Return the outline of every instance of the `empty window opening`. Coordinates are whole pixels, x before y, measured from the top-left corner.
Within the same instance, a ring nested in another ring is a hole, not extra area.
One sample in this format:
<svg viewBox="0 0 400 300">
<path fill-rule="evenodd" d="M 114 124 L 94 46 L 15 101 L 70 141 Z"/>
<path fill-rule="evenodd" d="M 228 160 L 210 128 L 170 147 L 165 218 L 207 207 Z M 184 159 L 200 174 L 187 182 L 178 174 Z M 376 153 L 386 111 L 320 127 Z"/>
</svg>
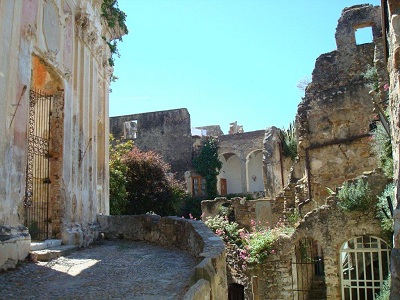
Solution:
<svg viewBox="0 0 400 300">
<path fill-rule="evenodd" d="M 365 28 L 360 28 L 356 29 L 355 33 L 356 43 L 358 45 L 369 43 L 371 43 L 373 42 L 373 38 L 372 27 L 363 27 Z"/>
<path fill-rule="evenodd" d="M 137 137 L 137 120 L 132 120 L 123 123 L 124 133 L 124 139 L 136 139 Z"/>
</svg>

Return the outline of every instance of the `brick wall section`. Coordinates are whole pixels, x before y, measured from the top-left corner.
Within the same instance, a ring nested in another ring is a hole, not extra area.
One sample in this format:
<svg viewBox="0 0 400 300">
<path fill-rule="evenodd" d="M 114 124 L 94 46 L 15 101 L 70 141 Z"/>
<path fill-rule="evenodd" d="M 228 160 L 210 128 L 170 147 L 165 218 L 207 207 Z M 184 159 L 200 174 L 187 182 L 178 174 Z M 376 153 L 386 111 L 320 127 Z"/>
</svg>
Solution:
<svg viewBox="0 0 400 300">
<path fill-rule="evenodd" d="M 99 216 L 98 219 L 102 230 L 107 238 L 124 238 L 134 240 L 142 240 L 157 244 L 164 247 L 176 247 L 191 254 L 198 259 L 199 263 L 195 268 L 192 276 L 190 280 L 190 286 L 184 298 L 185 300 L 198 299 L 227 299 L 226 262 L 226 257 L 224 244 L 220 238 L 216 236 L 203 222 L 188 220 L 176 217 L 165 217 L 145 215 L 134 215 L 130 216 Z"/>
</svg>

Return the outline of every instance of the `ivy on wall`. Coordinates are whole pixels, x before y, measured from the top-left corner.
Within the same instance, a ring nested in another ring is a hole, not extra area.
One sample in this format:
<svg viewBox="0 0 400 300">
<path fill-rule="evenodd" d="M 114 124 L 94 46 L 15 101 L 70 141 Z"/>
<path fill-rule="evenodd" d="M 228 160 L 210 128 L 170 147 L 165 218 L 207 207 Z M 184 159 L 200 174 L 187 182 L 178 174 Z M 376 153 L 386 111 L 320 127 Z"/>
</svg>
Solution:
<svg viewBox="0 0 400 300">
<path fill-rule="evenodd" d="M 219 171 L 222 167 L 222 163 L 218 157 L 218 141 L 215 137 L 208 136 L 203 139 L 202 143 L 202 147 L 197 157 L 194 158 L 193 162 L 195 170 L 206 180 L 206 193 L 208 198 L 213 198 L 218 195 L 217 188 L 217 176 L 219 173 Z"/>
<path fill-rule="evenodd" d="M 123 11 L 119 9 L 118 4 L 118 0 L 103 0 L 101 7 L 101 15 L 106 21 L 108 26 L 113 29 L 117 27 L 125 34 L 128 34 L 128 29 L 126 25 L 126 19 L 127 15 Z M 119 36 L 118 38 L 108 42 L 107 43 L 111 52 L 111 55 L 108 62 L 112 68 L 115 64 L 115 55 L 120 58 L 120 54 L 117 46 L 118 42 L 116 41 L 122 41 L 122 36 Z M 116 81 L 117 77 L 111 74 L 111 81 Z M 105 37 L 102 38 L 106 41 Z"/>
</svg>

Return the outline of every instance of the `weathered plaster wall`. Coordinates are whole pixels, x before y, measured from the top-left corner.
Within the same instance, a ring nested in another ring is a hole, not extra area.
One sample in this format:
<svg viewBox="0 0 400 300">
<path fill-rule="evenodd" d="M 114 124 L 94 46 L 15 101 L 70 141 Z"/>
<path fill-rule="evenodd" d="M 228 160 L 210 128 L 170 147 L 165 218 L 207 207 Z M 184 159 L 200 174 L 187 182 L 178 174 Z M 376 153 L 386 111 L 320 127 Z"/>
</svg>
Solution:
<svg viewBox="0 0 400 300">
<path fill-rule="evenodd" d="M 161 155 L 165 161 L 171 165 L 171 171 L 177 174 L 179 178 L 183 178 L 184 172 L 191 169 L 192 165 L 192 143 L 190 121 L 190 116 L 187 109 L 175 109 L 171 110 L 145 113 L 120 116 L 110 118 L 110 132 L 117 138 L 123 138 L 124 134 L 124 122 L 135 120 L 137 121 L 137 136 L 134 140 L 135 145 L 140 149 L 144 151 L 151 150 Z"/>
<path fill-rule="evenodd" d="M 29 239 L 22 225 L 25 221 L 25 211 L 24 207 L 27 154 L 29 92 L 30 88 L 40 88 L 60 99 L 54 107 L 53 125 L 60 126 L 52 132 L 53 136 L 60 134 L 59 140 L 51 143 L 51 171 L 53 182 L 50 210 L 51 233 L 49 237 L 62 238 L 64 243 L 75 243 L 79 245 L 87 245 L 96 235 L 95 226 L 97 213 L 108 213 L 108 120 L 108 100 L 109 80 L 112 70 L 107 64 L 110 52 L 102 36 L 109 38 L 114 35 L 100 19 L 100 2 L 85 0 L 78 2 L 71 0 L 60 1 L 52 0 L 25 0 L 23 1 L 0 1 L 0 37 L 2 41 L 0 56 L 0 160 L 0 227 L 13 228 L 7 240 L 0 240 L 0 268 L 7 257 L 5 247 L 27 255 Z M 9 241 L 16 241 L 13 245 Z"/>
<path fill-rule="evenodd" d="M 296 118 L 296 122 L 299 138 L 298 152 L 300 160 L 299 164 L 304 166 L 308 181 L 309 197 L 317 202 L 328 196 L 327 187 L 333 189 L 345 180 L 356 176 L 364 171 L 372 170 L 377 166 L 375 156 L 371 147 L 370 124 L 374 119 L 372 97 L 362 75 L 367 69 L 368 65 L 373 66 L 375 61 L 381 59 L 378 54 L 382 54 L 380 15 L 380 8 L 369 5 L 360 5 L 344 9 L 336 30 L 337 50 L 320 56 L 316 62 L 311 84 L 307 87 L 304 99 L 299 105 Z M 375 44 L 355 45 L 355 29 L 371 25 Z"/>
<path fill-rule="evenodd" d="M 227 299 L 226 255 L 223 241 L 218 237 L 203 223 L 199 221 L 186 220 L 178 217 L 170 217 L 162 218 L 158 216 L 140 215 L 135 216 L 99 216 L 99 221 L 101 228 L 107 238 L 123 238 L 135 240 L 145 240 L 166 247 L 176 247 L 191 254 L 198 259 L 199 263 L 195 268 L 190 279 L 190 285 L 183 299 Z"/>
</svg>

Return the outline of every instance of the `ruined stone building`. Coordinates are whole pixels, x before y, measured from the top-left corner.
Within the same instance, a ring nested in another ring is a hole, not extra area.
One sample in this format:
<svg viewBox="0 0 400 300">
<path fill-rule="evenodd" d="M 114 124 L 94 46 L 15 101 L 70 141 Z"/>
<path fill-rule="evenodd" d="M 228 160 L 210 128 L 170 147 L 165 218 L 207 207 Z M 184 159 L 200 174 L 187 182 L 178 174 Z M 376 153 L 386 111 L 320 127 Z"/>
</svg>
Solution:
<svg viewBox="0 0 400 300">
<path fill-rule="evenodd" d="M 395 184 L 395 200 L 393 204 L 394 208 L 394 229 L 393 246 L 391 258 L 391 299 L 396 300 L 400 294 L 400 214 L 399 187 L 400 155 L 399 149 L 400 141 L 400 93 L 399 89 L 400 79 L 398 70 L 400 63 L 400 43 L 399 39 L 400 33 L 400 1 L 396 0 L 381 0 L 383 13 L 383 31 L 385 51 L 384 52 L 387 65 L 387 69 L 389 73 L 389 102 L 391 126 L 391 137 L 393 153 L 394 169 L 393 180 Z"/>
<path fill-rule="evenodd" d="M 190 122 L 190 115 L 187 109 L 175 109 L 171 110 L 152 112 L 110 117 L 110 131 L 115 138 L 125 140 L 129 139 L 134 141 L 135 146 L 144 151 L 152 150 L 162 156 L 164 161 L 171 165 L 171 172 L 176 174 L 178 178 L 183 178 L 184 173 L 192 168 L 192 142 Z"/>
<path fill-rule="evenodd" d="M 0 36 L 1 40 L 0 67 L 0 161 L 0 270 L 9 268 L 28 255 L 31 241 L 52 238 L 62 239 L 64 244 L 88 245 L 97 235 L 97 214 L 109 214 L 108 190 L 108 104 L 109 80 L 113 69 L 109 66 L 110 50 L 106 42 L 121 36 L 122 32 L 118 27 L 110 28 L 102 16 L 101 1 L 83 0 L 31 0 L 15 1 L 1 0 L 0 5 Z"/>
<path fill-rule="evenodd" d="M 219 144 L 219 158 L 222 163 L 222 168 L 218 177 L 218 191 L 219 195 L 236 194 L 251 194 L 262 195 L 265 190 L 265 185 L 270 183 L 270 176 L 279 178 L 279 184 L 275 184 L 275 188 L 280 190 L 283 186 L 283 182 L 287 182 L 288 166 L 284 168 L 280 165 L 284 159 L 279 157 L 280 153 L 274 152 L 263 161 L 264 147 L 278 147 L 277 129 L 273 129 L 274 135 L 269 134 L 265 142 L 265 129 L 251 132 L 243 132 L 243 127 L 235 123 L 231 124 L 230 134 L 224 135 L 219 126 L 214 125 L 195 128 L 191 131 L 189 112 L 185 109 L 174 109 L 172 110 L 152 112 L 110 117 L 110 131 L 116 138 L 124 140 L 131 139 L 139 149 L 146 151 L 151 150 L 161 155 L 165 161 L 171 165 L 171 172 L 177 175 L 178 179 L 185 179 L 188 191 L 194 196 L 203 196 L 205 191 L 205 180 L 195 172 L 192 163 L 195 152 L 201 148 L 201 141 L 204 136 L 214 136 L 218 138 Z M 273 160 L 273 167 L 264 170 L 262 161 L 269 166 Z M 267 180 L 264 172 L 268 173 Z"/>
<path fill-rule="evenodd" d="M 284 220 L 293 210 L 298 210 L 304 216 L 291 237 L 281 237 L 274 246 L 275 254 L 269 255 L 265 263 L 260 266 L 242 273 L 231 263 L 228 279 L 230 286 L 243 285 L 243 290 L 246 298 L 274 299 L 373 299 L 389 272 L 390 240 L 383 232 L 373 212 L 362 213 L 341 211 L 336 205 L 337 198 L 330 196 L 329 190 L 334 191 L 346 181 L 360 176 L 368 182 L 374 195 L 379 195 L 390 180 L 379 169 L 373 148 L 371 131 L 377 119 L 369 88 L 363 75 L 372 65 L 378 70 L 379 84 L 382 89 L 387 77 L 384 60 L 384 44 L 382 40 L 381 9 L 370 5 L 357 5 L 343 10 L 336 29 L 337 50 L 321 55 L 316 61 L 311 83 L 307 87 L 303 101 L 299 104 L 296 119 L 298 157 L 291 166 L 269 159 L 269 163 L 265 162 L 268 157 L 280 158 L 274 154 L 280 150 L 275 142 L 264 145 L 264 172 L 266 179 L 266 198 L 253 201 L 235 199 L 230 202 L 234 208 L 235 221 L 249 228 L 249 219 L 276 224 L 280 219 Z M 373 43 L 357 44 L 354 31 L 370 26 L 373 36 Z M 227 200 L 218 199 L 201 203 L 205 216 L 215 214 L 217 207 Z M 280 182 L 279 172 L 268 172 L 282 167 L 289 174 L 289 181 Z M 273 140 L 273 133 L 266 134 L 265 140 Z"/>
</svg>

